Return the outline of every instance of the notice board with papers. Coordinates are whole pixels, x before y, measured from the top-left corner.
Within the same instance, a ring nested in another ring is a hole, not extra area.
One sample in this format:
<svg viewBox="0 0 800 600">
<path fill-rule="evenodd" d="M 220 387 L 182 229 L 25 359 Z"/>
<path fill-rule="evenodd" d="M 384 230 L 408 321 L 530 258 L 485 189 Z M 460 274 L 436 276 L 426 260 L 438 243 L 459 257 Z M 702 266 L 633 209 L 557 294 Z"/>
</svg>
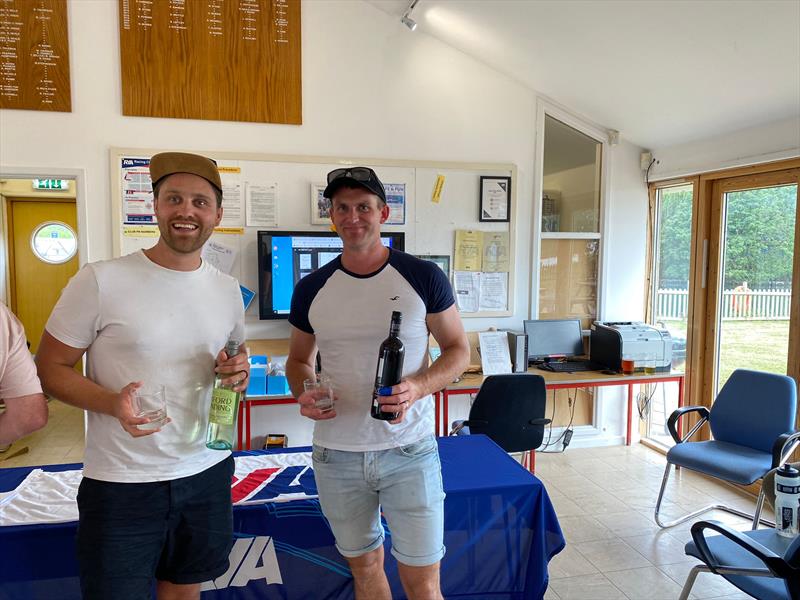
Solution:
<svg viewBox="0 0 800 600">
<path fill-rule="evenodd" d="M 405 252 L 436 262 L 446 272 L 453 285 L 462 317 L 509 317 L 513 315 L 514 279 L 514 215 L 516 211 L 516 166 L 506 163 L 444 163 L 366 158 L 312 157 L 223 152 L 179 149 L 111 148 L 110 153 L 110 176 L 112 196 L 113 255 L 119 256 L 154 245 L 159 235 L 154 213 L 148 158 L 161 151 L 189 151 L 207 156 L 217 161 L 223 185 L 223 219 L 204 249 L 203 258 L 236 278 L 246 290 L 258 291 L 257 234 L 258 230 L 327 231 L 330 226 L 321 197 L 328 171 L 347 165 L 364 165 L 374 168 L 387 190 L 390 217 L 381 231 L 405 233 Z M 506 176 L 511 183 L 509 220 L 502 222 L 479 222 L 479 190 L 481 176 Z M 475 270 L 460 271 L 462 261 L 457 255 L 457 233 L 463 231 L 480 231 L 480 256 Z M 248 325 L 258 323 L 258 303 L 254 300 L 246 312 Z M 477 276 L 477 281 L 470 281 L 473 305 L 464 299 L 465 280 Z"/>
</svg>

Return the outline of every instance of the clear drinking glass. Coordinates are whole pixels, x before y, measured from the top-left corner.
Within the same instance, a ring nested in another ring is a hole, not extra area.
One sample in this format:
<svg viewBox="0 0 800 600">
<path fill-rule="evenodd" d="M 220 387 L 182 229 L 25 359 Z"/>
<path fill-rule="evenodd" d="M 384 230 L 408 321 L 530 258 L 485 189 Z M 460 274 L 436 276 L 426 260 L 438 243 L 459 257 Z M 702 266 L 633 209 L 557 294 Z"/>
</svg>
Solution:
<svg viewBox="0 0 800 600">
<path fill-rule="evenodd" d="M 334 405 L 334 394 L 330 378 L 322 375 L 317 375 L 316 377 L 304 380 L 304 389 L 311 392 L 315 400 L 315 407 L 324 412 L 330 411 Z"/>
<path fill-rule="evenodd" d="M 148 418 L 149 422 L 142 424 L 136 426 L 143 430 L 152 430 L 161 428 L 167 421 L 166 396 L 165 385 L 161 384 L 146 384 L 134 391 L 133 396 L 133 409 L 136 417 L 143 418 Z"/>
</svg>

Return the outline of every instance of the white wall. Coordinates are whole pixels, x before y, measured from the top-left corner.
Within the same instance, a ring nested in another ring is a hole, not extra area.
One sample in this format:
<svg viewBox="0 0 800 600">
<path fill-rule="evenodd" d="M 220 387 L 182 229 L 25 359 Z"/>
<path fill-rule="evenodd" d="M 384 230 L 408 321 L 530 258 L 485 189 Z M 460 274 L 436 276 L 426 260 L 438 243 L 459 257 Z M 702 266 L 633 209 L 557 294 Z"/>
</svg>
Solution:
<svg viewBox="0 0 800 600">
<path fill-rule="evenodd" d="M 651 169 L 649 179 L 652 181 L 734 167 L 761 163 L 800 156 L 800 118 L 795 117 L 761 126 L 743 129 L 705 140 L 696 140 L 673 146 L 653 149 L 653 156 L 660 162 Z"/>
<path fill-rule="evenodd" d="M 277 154 L 478 162 L 511 162 L 518 166 L 515 316 L 497 320 L 470 319 L 465 322 L 469 329 L 482 329 L 490 325 L 519 328 L 528 314 L 530 287 L 530 234 L 535 136 L 535 93 L 513 80 L 419 32 L 412 34 L 396 19 L 366 3 L 350 1 L 304 1 L 302 7 L 303 126 L 128 117 L 121 116 L 117 1 L 73 0 L 68 3 L 73 110 L 72 114 L 0 110 L 0 170 L 7 173 L 22 168 L 73 168 L 85 172 L 86 214 L 88 245 L 87 261 L 106 259 L 112 256 L 109 166 L 109 147 L 123 147 L 250 152 Z M 614 283 L 605 286 L 607 305 L 614 315 L 641 314 L 639 302 L 643 264 L 635 258 L 641 253 L 644 230 L 646 195 L 639 173 L 638 149 L 622 145 L 615 150 L 614 181 L 609 203 L 612 219 L 619 218 L 607 240 Z M 287 432 L 293 445 L 309 443 L 309 425 L 297 419 L 295 407 L 254 408 L 256 433 Z M 274 330 L 274 337 L 287 337 L 289 328 L 283 325 Z"/>
</svg>

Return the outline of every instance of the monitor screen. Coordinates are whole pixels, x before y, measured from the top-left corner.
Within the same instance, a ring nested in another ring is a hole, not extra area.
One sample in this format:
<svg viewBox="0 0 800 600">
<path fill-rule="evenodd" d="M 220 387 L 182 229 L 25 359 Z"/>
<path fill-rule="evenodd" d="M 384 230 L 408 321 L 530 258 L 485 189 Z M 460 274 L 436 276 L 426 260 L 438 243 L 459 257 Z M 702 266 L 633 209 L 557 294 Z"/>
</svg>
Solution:
<svg viewBox="0 0 800 600">
<path fill-rule="evenodd" d="M 580 356 L 584 354 L 581 328 L 579 319 L 570 319 L 566 320 L 524 320 L 524 328 L 528 341 L 528 355 L 529 361 L 540 361 L 554 358 Z"/>
<path fill-rule="evenodd" d="M 291 297 L 295 286 L 300 279 L 337 257 L 342 252 L 342 241 L 335 232 L 279 231 L 258 231 L 259 292 L 259 319 L 285 319 L 289 316 Z M 380 237 L 385 246 L 399 250 L 404 250 L 404 234 L 400 232 L 383 232 Z"/>
</svg>

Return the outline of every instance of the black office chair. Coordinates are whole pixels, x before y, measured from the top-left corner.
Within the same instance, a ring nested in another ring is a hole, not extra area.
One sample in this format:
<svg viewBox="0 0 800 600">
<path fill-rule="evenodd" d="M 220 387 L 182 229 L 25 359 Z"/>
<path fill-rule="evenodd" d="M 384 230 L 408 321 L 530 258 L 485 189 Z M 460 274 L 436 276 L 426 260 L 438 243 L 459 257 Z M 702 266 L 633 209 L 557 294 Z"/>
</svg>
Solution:
<svg viewBox="0 0 800 600">
<path fill-rule="evenodd" d="M 540 375 L 522 374 L 491 375 L 485 379 L 476 396 L 467 421 L 455 421 L 450 435 L 485 434 L 507 452 L 512 453 L 524 452 L 523 463 L 533 473 L 536 460 L 532 452 L 541 445 L 544 435 L 544 428 L 551 420 L 544 418 L 545 413 L 546 391 L 544 378 Z"/>
</svg>

